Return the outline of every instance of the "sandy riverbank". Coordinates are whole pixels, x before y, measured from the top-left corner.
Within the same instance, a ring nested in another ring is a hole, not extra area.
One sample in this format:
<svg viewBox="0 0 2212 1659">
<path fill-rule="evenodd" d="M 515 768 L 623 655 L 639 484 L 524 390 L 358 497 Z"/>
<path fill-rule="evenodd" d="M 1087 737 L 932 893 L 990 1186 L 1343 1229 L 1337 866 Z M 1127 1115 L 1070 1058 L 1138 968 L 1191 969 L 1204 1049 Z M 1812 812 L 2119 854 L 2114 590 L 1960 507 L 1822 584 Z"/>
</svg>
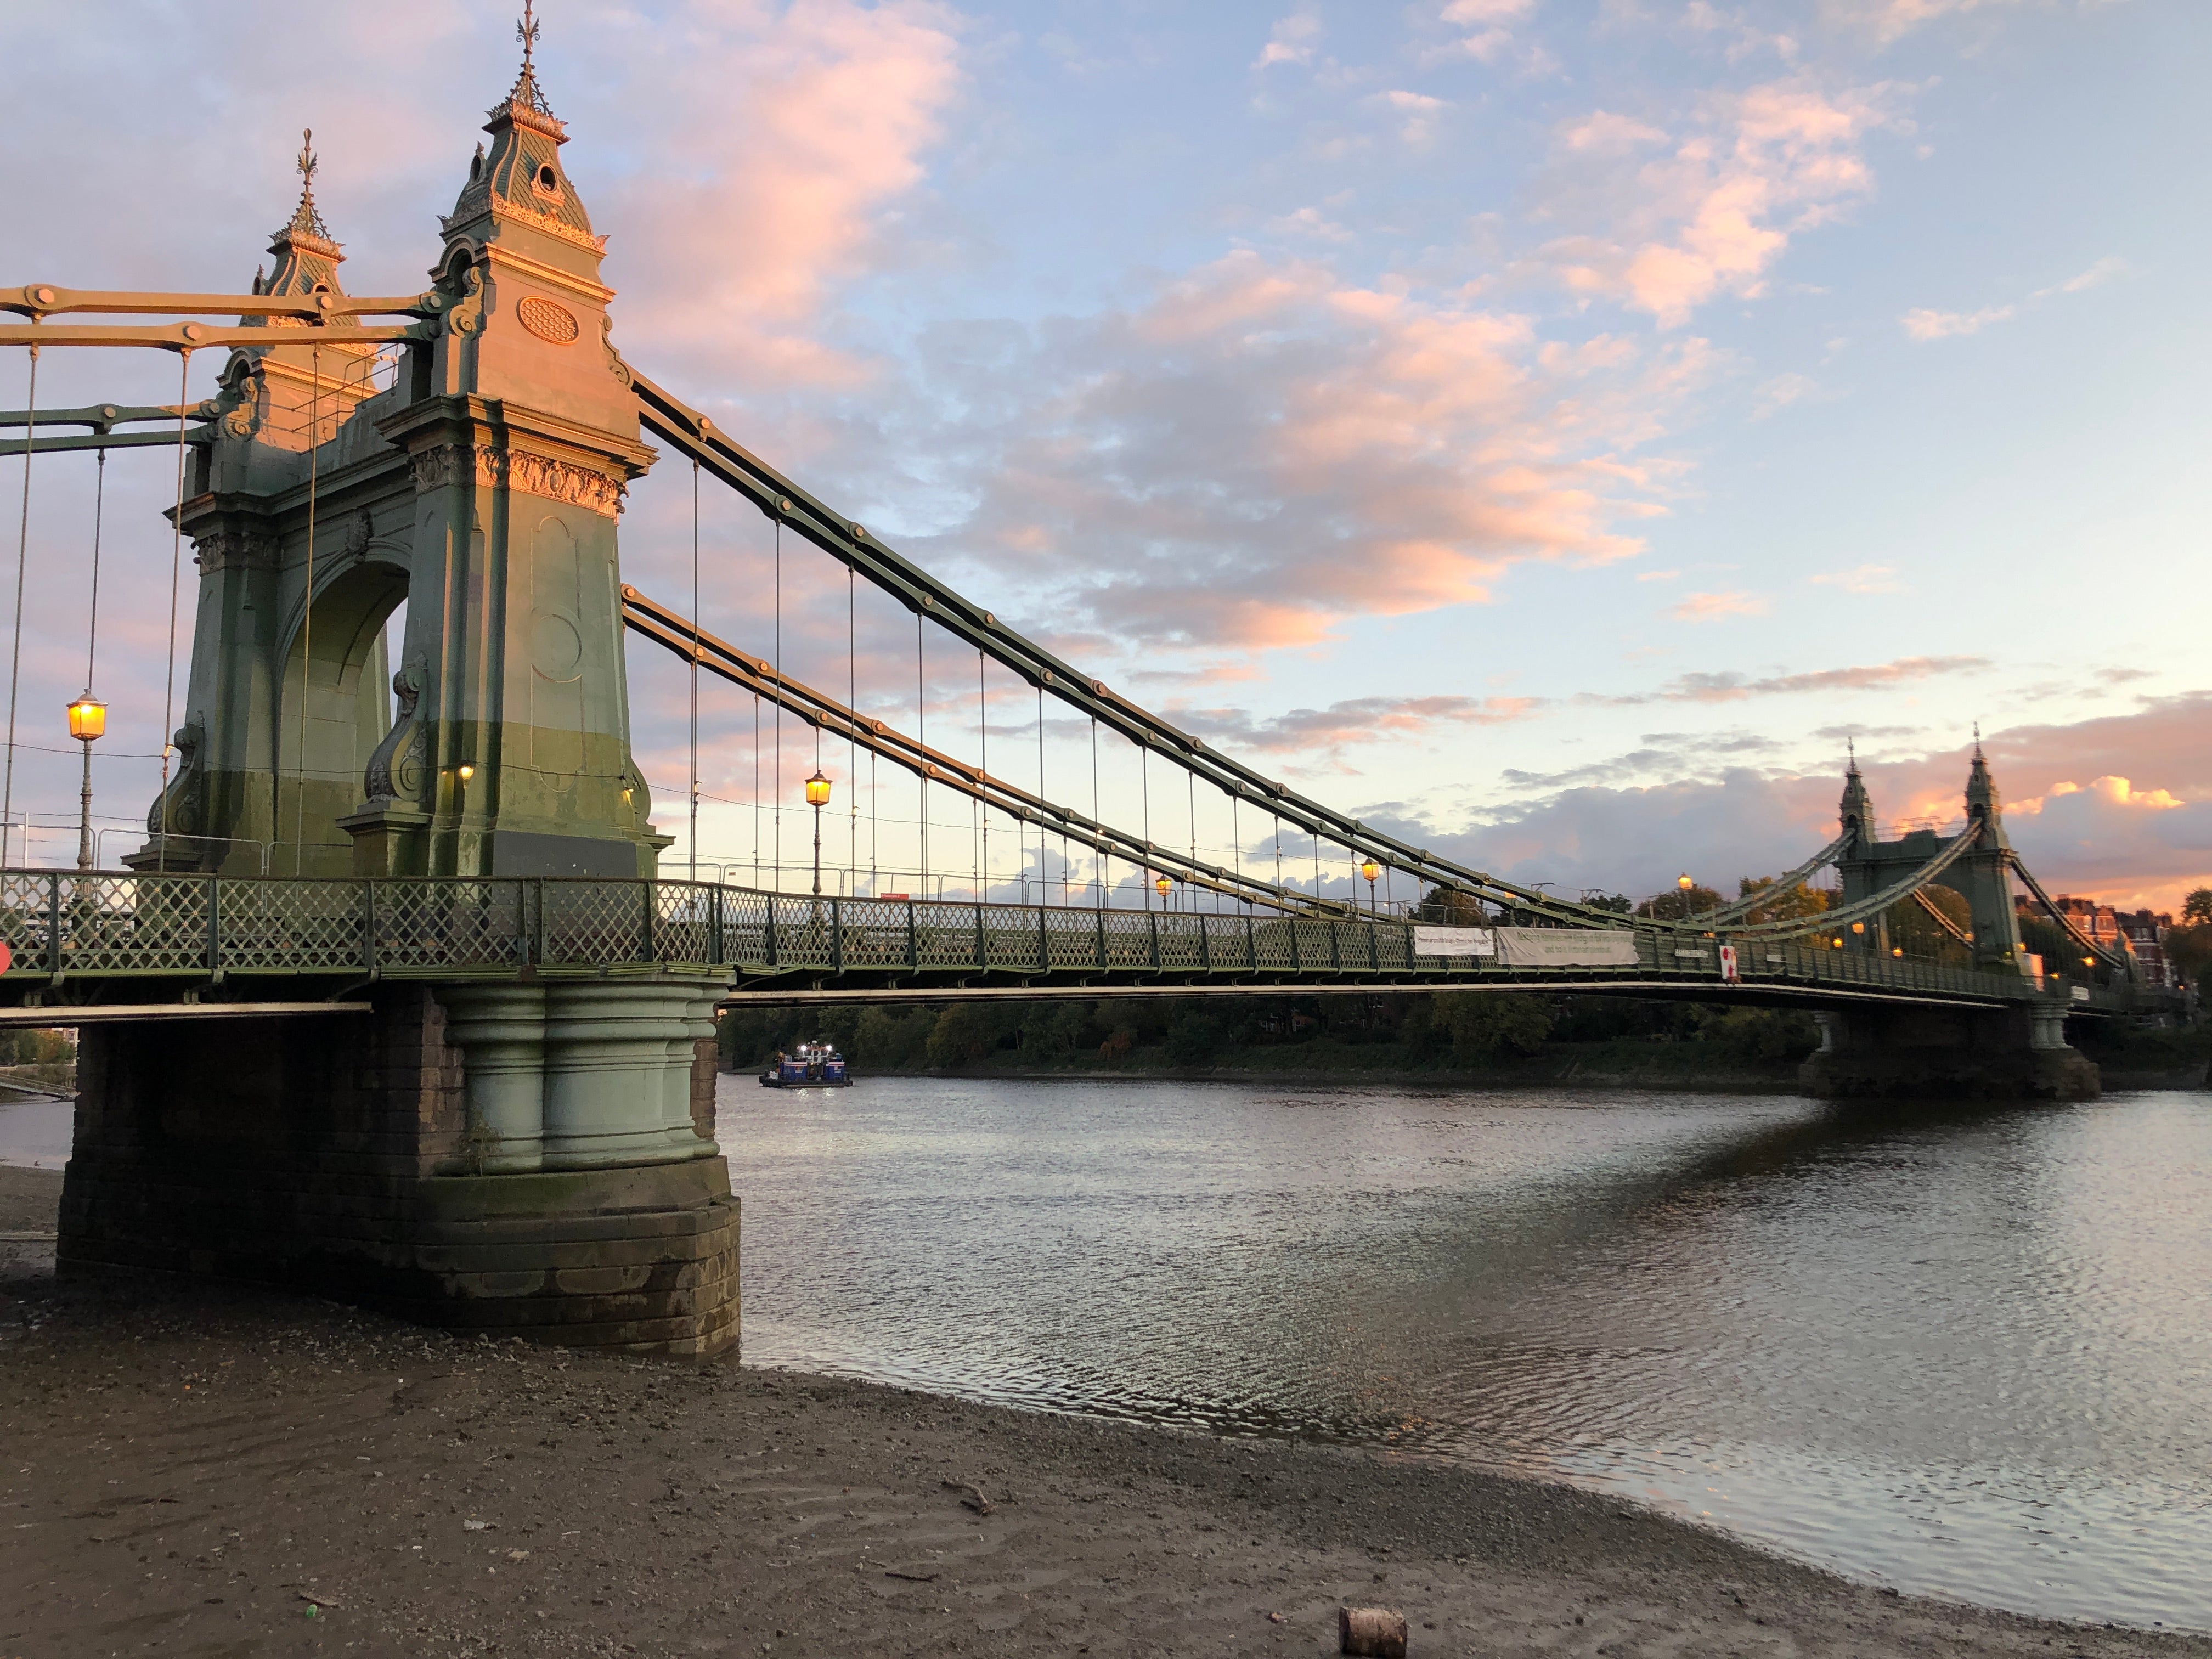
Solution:
<svg viewBox="0 0 2212 1659">
<path fill-rule="evenodd" d="M 204 1654 L 1318 1654 L 1333 1650 L 1339 1602 L 1400 1606 L 1413 1621 L 1413 1654 L 2212 1655 L 2212 1639 L 2078 1628 L 1903 1598 L 1841 1582 L 1608 1499 L 1571 1490 L 1296 1444 L 1231 1442 L 1024 1413 L 798 1374 L 627 1360 L 446 1338 L 317 1301 L 208 1285 L 57 1285 L 48 1243 L 0 1242 L 1 1655 Z M 50 1232 L 60 1181 L 52 1172 L 0 1168 L 0 1233 Z"/>
</svg>

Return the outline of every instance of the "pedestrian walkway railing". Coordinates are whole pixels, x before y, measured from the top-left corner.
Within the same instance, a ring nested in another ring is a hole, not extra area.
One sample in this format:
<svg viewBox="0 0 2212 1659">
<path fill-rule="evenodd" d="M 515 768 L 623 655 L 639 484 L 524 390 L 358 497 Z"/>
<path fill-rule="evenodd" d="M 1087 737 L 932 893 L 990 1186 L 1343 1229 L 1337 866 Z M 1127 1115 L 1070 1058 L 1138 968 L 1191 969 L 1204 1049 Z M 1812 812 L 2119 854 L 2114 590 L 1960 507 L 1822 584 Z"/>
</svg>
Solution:
<svg viewBox="0 0 2212 1659">
<path fill-rule="evenodd" d="M 1212 913 L 785 896 L 719 883 L 547 878 L 323 879 L 16 871 L 0 872 L 0 936 L 11 958 L 0 983 L 136 976 L 204 978 L 278 975 L 416 978 L 653 969 L 724 970 L 742 984 L 798 978 L 867 986 L 977 975 L 1030 979 L 1153 976 L 1180 981 L 1365 979 L 1406 983 L 1723 981 L 1722 943 L 1627 927 L 1636 959 L 1597 966 L 1508 967 L 1492 957 L 1424 954 L 1416 925 L 1390 915 L 1340 919 L 1262 912 Z M 1798 944 L 1741 941 L 1735 973 L 1744 982 L 1776 981 L 2020 1002 L 2040 994 L 2018 975 Z"/>
</svg>

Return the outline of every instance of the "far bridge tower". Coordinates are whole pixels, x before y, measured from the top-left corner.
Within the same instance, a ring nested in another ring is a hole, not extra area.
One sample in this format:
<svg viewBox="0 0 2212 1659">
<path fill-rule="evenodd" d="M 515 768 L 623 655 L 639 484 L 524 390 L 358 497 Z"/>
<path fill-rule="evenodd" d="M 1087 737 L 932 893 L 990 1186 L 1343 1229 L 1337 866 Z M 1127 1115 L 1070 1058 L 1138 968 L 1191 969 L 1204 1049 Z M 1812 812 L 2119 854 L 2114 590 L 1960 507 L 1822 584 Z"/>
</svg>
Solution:
<svg viewBox="0 0 2212 1659">
<path fill-rule="evenodd" d="M 1809 1092 L 1831 1097 L 2093 1098 L 2100 1091 L 2099 1069 L 2064 1040 L 2065 1005 L 2043 997 L 1981 1010 L 1918 1006 L 1875 997 L 1818 1013 L 1824 1043 L 1802 1068 L 1801 1081 Z M 1986 971 L 2013 975 L 2027 969 L 2009 878 L 2014 857 L 2002 823 L 2001 797 L 1977 736 L 1964 794 L 1966 817 L 1959 854 L 1932 879 L 1967 901 L 1972 965 Z M 1934 827 L 1909 827 L 1892 841 L 1881 840 L 1869 791 L 1854 757 L 1848 768 L 1838 816 L 1848 844 L 1838 860 L 1844 905 L 1852 904 L 1895 885 L 1940 858 L 1947 844 Z M 1888 957 L 1893 949 L 1886 920 L 1878 915 L 1859 931 L 1835 933 L 1844 950 Z"/>
</svg>

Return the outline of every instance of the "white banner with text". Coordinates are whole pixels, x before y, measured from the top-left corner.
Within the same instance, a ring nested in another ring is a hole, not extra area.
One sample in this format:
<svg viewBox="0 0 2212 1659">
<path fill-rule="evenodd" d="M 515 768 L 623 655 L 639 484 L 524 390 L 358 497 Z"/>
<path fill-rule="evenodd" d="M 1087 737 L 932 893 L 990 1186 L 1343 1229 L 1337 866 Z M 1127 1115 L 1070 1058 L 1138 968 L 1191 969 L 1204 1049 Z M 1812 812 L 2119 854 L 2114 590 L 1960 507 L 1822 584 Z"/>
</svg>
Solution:
<svg viewBox="0 0 2212 1659">
<path fill-rule="evenodd" d="M 1415 955 L 1449 957 L 1490 957 L 1497 956 L 1496 937 L 1492 930 L 1481 928 L 1416 925 L 1413 930 L 1414 940 L 1413 948 Z"/>
<path fill-rule="evenodd" d="M 1545 967 L 1634 967 L 1639 964 L 1635 936 L 1628 930 L 1550 929 L 1502 927 L 1496 930 L 1500 963 L 1508 966 Z"/>
</svg>

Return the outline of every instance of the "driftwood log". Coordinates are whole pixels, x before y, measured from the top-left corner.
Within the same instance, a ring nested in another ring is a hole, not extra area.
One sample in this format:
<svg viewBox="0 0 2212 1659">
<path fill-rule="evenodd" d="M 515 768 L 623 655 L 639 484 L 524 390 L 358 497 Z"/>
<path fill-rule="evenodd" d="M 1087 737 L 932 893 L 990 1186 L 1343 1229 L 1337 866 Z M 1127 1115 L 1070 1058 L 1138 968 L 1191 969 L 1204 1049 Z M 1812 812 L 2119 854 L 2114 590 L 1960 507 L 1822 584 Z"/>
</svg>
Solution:
<svg viewBox="0 0 2212 1659">
<path fill-rule="evenodd" d="M 1340 1607 L 1339 1613 L 1340 1645 L 1342 1655 L 1368 1656 L 1371 1659 L 1405 1659 L 1407 1648 L 1407 1622 L 1403 1613 L 1389 1609 Z"/>
</svg>

